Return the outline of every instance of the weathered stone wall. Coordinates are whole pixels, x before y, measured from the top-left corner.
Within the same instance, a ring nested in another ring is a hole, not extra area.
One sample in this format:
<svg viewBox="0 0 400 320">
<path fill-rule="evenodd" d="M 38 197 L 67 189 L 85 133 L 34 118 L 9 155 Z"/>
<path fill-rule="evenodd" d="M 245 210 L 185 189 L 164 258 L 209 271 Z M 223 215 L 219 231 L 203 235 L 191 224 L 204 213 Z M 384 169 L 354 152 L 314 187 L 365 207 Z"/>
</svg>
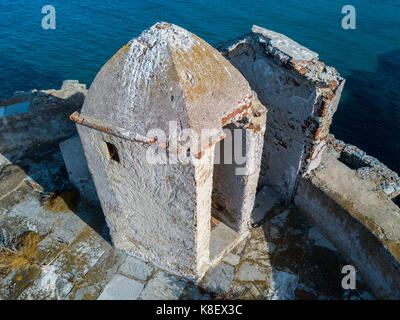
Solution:
<svg viewBox="0 0 400 320">
<path fill-rule="evenodd" d="M 374 292 L 377 297 L 388 299 L 400 299 L 400 208 L 387 198 L 379 195 L 376 191 L 376 186 L 372 181 L 363 180 L 357 176 L 355 172 L 329 154 L 324 152 L 321 167 L 313 171 L 309 176 L 301 178 L 294 202 L 297 207 L 314 225 L 318 227 L 357 269 Z"/>
<path fill-rule="evenodd" d="M 0 118 L 0 153 L 4 153 L 17 150 L 31 147 L 37 144 L 51 142 L 70 137 L 76 133 L 76 129 L 74 123 L 69 119 L 69 115 L 74 111 L 81 108 L 86 94 L 85 85 L 77 83 L 69 83 L 68 80 L 64 82 L 63 86 L 59 91 L 54 89 L 28 92 L 20 92 L 4 101 L 0 101 L 0 106 L 5 106 L 5 109 L 19 103 L 29 103 L 29 111 L 27 112 L 8 115 Z"/>
<path fill-rule="evenodd" d="M 298 177 L 318 166 L 320 161 L 320 157 L 333 115 L 337 107 L 344 81 L 333 68 L 327 66 L 318 60 L 317 54 L 305 48 L 283 35 L 258 27 L 254 26 L 251 33 L 221 45 L 217 47 L 233 65 L 245 76 L 253 90 L 257 93 L 259 99 L 269 110 L 263 155 L 260 181 L 260 185 L 269 185 L 281 193 L 283 197 L 289 201 L 293 195 Z"/>
<path fill-rule="evenodd" d="M 94 178 L 94 182 L 106 217 L 113 243 L 118 248 L 140 257 L 173 272 L 192 278 L 205 271 L 209 261 L 211 189 L 212 183 L 212 166 L 200 166 L 176 164 L 150 164 L 146 158 L 146 152 L 151 145 L 138 143 L 117 137 L 89 127 L 79 125 L 78 130 L 86 155 L 89 168 Z M 110 159 L 107 151 L 106 142 L 112 143 L 117 148 L 119 155 L 119 162 Z M 213 156 L 213 147 L 205 153 L 204 157 Z"/>
</svg>

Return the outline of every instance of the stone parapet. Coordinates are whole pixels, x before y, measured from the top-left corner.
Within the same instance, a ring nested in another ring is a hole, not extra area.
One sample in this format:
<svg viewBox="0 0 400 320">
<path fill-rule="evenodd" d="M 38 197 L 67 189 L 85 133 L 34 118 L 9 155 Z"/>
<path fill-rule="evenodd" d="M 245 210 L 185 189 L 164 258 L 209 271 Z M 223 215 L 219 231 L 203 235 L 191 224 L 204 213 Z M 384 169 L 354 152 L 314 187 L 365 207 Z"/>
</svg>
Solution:
<svg viewBox="0 0 400 320">
<path fill-rule="evenodd" d="M 17 92 L 9 98 L 0 102 L 0 106 L 3 106 L 5 116 L 0 117 L 0 153 L 4 153 L 29 148 L 38 144 L 52 142 L 70 137 L 76 134 L 76 129 L 73 123 L 69 119 L 69 115 L 75 110 L 80 109 L 83 103 L 86 93 L 85 85 L 74 82 L 73 86 L 66 85 L 64 80 L 63 87 L 59 90 L 52 89 L 46 90 L 33 90 L 29 92 Z"/>
</svg>

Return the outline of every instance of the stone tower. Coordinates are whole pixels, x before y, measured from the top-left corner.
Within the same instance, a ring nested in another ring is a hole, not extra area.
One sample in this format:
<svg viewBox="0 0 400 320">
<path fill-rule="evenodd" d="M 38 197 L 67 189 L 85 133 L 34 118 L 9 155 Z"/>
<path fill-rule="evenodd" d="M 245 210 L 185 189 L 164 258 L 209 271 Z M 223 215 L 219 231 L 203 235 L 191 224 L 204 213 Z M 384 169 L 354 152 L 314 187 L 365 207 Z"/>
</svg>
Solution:
<svg viewBox="0 0 400 320">
<path fill-rule="evenodd" d="M 165 23 L 158 23 L 124 46 L 102 67 L 92 84 L 80 113 L 76 112 L 70 118 L 76 122 L 87 160 L 106 219 L 114 246 L 178 274 L 196 279 L 246 236 L 258 180 L 266 118 L 266 108 L 261 104 L 243 76 L 216 50 L 200 38 L 177 26 Z M 234 153 L 242 154 L 245 161 L 238 162 Z M 182 161 L 182 154 L 192 161 Z"/>
</svg>

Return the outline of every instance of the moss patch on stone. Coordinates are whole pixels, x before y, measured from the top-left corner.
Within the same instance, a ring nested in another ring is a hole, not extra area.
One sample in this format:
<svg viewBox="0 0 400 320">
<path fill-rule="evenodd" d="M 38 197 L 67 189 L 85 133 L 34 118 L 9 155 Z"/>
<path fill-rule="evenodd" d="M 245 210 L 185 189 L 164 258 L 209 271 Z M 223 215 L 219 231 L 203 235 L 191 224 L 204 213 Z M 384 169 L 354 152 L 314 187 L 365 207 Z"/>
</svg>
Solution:
<svg viewBox="0 0 400 320">
<path fill-rule="evenodd" d="M 44 238 L 39 234 L 35 232 L 30 231 L 24 233 L 20 236 L 15 239 L 6 246 L 3 246 L 0 251 L 0 278 L 3 278 L 9 274 L 12 270 L 17 269 L 21 269 L 34 264 L 35 262 L 35 258 L 38 253 L 38 245 L 40 241 Z"/>
</svg>

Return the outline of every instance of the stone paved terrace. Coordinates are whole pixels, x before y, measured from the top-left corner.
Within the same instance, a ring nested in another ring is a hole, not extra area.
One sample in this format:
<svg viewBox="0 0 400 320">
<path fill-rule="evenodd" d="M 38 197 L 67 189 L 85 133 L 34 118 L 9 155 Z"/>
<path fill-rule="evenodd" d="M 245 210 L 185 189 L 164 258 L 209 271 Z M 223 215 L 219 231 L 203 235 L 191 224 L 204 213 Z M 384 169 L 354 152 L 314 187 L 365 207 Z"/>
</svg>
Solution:
<svg viewBox="0 0 400 320">
<path fill-rule="evenodd" d="M 199 285 L 187 281 L 125 254 L 111 246 L 107 228 L 101 209 L 97 203 L 88 203 L 70 186 L 58 144 L 40 146 L 31 150 L 7 155 L 0 159 L 0 232 L 17 238 L 21 245 L 30 247 L 23 241 L 30 238 L 25 235 L 36 235 L 36 241 L 17 268 L 0 268 L 0 299 L 375 299 L 358 274 L 357 277 L 357 290 L 342 290 L 340 269 L 347 264 L 330 242 L 302 216 L 294 208 L 276 209 L 269 211 L 263 224 L 251 230 L 251 236 L 226 256 L 222 263 L 209 271 Z M 256 208 L 259 212 L 263 208 L 263 201 L 259 193 Z"/>
</svg>

